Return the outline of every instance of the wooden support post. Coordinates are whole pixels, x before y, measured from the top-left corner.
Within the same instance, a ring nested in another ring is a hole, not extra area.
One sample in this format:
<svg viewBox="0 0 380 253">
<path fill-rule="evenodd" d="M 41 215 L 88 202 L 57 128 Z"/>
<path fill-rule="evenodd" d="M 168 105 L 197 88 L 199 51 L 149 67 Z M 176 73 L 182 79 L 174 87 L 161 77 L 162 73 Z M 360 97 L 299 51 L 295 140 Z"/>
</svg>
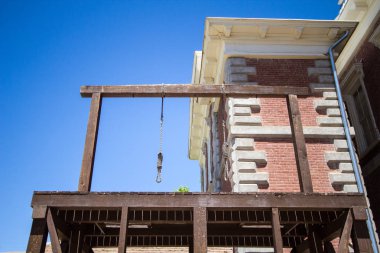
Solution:
<svg viewBox="0 0 380 253">
<path fill-rule="evenodd" d="M 303 129 L 300 112 L 297 99 L 297 95 L 291 94 L 287 96 L 288 109 L 289 113 L 290 124 L 292 132 L 296 161 L 299 180 L 300 184 L 300 188 L 302 192 L 313 192 L 312 182 L 308 160 L 304 134 L 303 133 Z"/>
<path fill-rule="evenodd" d="M 283 251 L 283 244 L 281 232 L 280 221 L 279 212 L 278 208 L 272 208 L 272 230 L 273 238 L 274 252 L 277 253 L 282 253 Z"/>
<path fill-rule="evenodd" d="M 193 210 L 193 243 L 194 253 L 203 253 L 207 252 L 207 209 L 204 207 L 194 207 Z"/>
<path fill-rule="evenodd" d="M 127 234 L 128 226 L 128 207 L 123 207 L 122 210 L 120 225 L 119 237 L 118 252 L 119 253 L 125 253 L 126 249 Z"/>
<path fill-rule="evenodd" d="M 76 226 L 72 229 L 71 237 L 70 235 L 69 253 L 82 253 L 83 246 L 84 242 L 84 236 L 86 228 L 87 227 L 83 224 Z"/>
<path fill-rule="evenodd" d="M 62 248 L 61 250 L 60 242 L 58 236 L 57 231 L 53 217 L 52 213 L 50 208 L 48 209 L 47 218 L 47 223 L 48 229 L 50 236 L 52 248 L 53 253 L 62 253 Z"/>
<path fill-rule="evenodd" d="M 42 218 L 34 218 L 33 221 L 32 225 L 29 239 L 26 252 L 29 253 L 44 253 L 45 251 L 46 242 L 47 238 L 48 231 L 47 227 L 46 220 L 45 218 L 41 219 Z"/>
<path fill-rule="evenodd" d="M 100 93 L 93 93 L 92 98 L 89 118 L 87 128 L 87 132 L 86 137 L 83 157 L 81 171 L 78 188 L 78 191 L 84 192 L 88 192 L 91 190 L 91 186 L 93 170 L 96 149 L 96 145 L 98 132 L 99 123 L 101 108 L 102 101 L 102 97 Z"/>
<path fill-rule="evenodd" d="M 310 253 L 323 253 L 322 242 L 318 232 L 319 229 L 317 229 L 316 225 L 310 225 L 309 228 L 308 234 L 308 238 Z"/>
<path fill-rule="evenodd" d="M 352 214 L 350 210 L 347 214 L 346 221 L 344 225 L 343 230 L 340 237 L 339 245 L 338 249 L 338 253 L 344 253 L 349 252 L 349 245 L 351 232 L 353 221 Z"/>
<path fill-rule="evenodd" d="M 373 253 L 373 250 L 366 222 L 367 218 L 366 210 L 363 208 L 359 208 L 355 207 L 352 209 L 353 219 L 353 224 L 351 234 L 354 250 L 355 253 Z"/>
</svg>

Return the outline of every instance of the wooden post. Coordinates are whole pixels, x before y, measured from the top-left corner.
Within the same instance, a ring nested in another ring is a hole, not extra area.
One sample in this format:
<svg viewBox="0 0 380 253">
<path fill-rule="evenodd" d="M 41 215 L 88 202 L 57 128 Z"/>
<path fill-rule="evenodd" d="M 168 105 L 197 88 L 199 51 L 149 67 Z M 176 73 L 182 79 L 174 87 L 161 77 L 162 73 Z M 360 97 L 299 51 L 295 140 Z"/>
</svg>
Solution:
<svg viewBox="0 0 380 253">
<path fill-rule="evenodd" d="M 351 234 L 354 250 L 355 253 L 373 253 L 373 250 L 366 222 L 368 216 L 367 216 L 365 208 L 357 208 L 355 207 L 351 209 L 353 216 L 353 224 Z"/>
<path fill-rule="evenodd" d="M 33 205 L 33 213 L 32 215 L 33 221 L 32 225 L 29 239 L 26 252 L 29 253 L 44 253 L 45 251 L 46 243 L 48 232 L 46 220 L 47 210 L 47 206 L 45 205 Z"/>
<path fill-rule="evenodd" d="M 278 208 L 272 208 L 272 230 L 273 238 L 274 252 L 277 253 L 282 253 L 283 251 L 283 244 L 281 232 L 280 221 L 279 212 Z"/>
<path fill-rule="evenodd" d="M 353 220 L 351 212 L 350 210 L 347 214 L 346 220 L 340 237 L 339 245 L 338 249 L 338 253 L 344 253 L 349 252 L 349 245 L 351 232 L 353 221 Z"/>
<path fill-rule="evenodd" d="M 78 188 L 78 191 L 84 192 L 88 192 L 91 190 L 91 186 L 93 170 L 95 156 L 99 122 L 102 102 L 102 97 L 100 93 L 93 93 L 92 98 L 89 118 L 87 128 L 87 132 L 86 137 L 83 157 L 81 170 Z"/>
<path fill-rule="evenodd" d="M 50 208 L 48 209 L 47 218 L 47 223 L 48 229 L 50 236 L 52 247 L 52 249 L 53 253 L 62 253 L 62 248 L 61 250 L 60 242 L 58 236 L 57 231 L 53 217 L 52 213 Z"/>
<path fill-rule="evenodd" d="M 46 242 L 47 238 L 48 231 L 46 221 L 46 219 L 33 219 L 33 221 L 32 225 L 29 239 L 26 252 L 29 253 L 44 253 L 45 251 Z"/>
<path fill-rule="evenodd" d="M 312 182 L 308 160 L 306 147 L 301 118 L 297 99 L 297 95 L 291 94 L 287 96 L 288 109 L 289 113 L 290 124 L 292 132 L 294 147 L 296 161 L 299 180 L 300 184 L 300 188 L 302 192 L 313 192 Z"/>
<path fill-rule="evenodd" d="M 125 253 L 126 249 L 127 234 L 128 226 L 128 207 L 123 207 L 122 210 L 120 225 L 119 237 L 118 252 L 119 253 Z"/>
<path fill-rule="evenodd" d="M 207 252 L 207 211 L 205 207 L 194 207 L 193 210 L 193 243 L 194 253 L 203 253 Z"/>
</svg>

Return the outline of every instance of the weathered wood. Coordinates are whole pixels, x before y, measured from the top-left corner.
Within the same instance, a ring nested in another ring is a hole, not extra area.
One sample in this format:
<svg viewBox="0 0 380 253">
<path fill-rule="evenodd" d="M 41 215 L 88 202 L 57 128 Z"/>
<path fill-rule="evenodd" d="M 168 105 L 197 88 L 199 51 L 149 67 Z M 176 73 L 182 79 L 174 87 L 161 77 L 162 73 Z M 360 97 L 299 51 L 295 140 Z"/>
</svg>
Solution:
<svg viewBox="0 0 380 253">
<path fill-rule="evenodd" d="M 35 219 L 45 219 L 47 214 L 47 206 L 34 206 L 33 209 L 32 218 Z"/>
<path fill-rule="evenodd" d="M 228 194 L 217 194 L 201 193 L 193 194 L 159 193 L 146 193 L 142 194 L 132 193 L 97 193 L 91 192 L 87 193 L 69 192 L 35 192 L 32 201 L 32 205 L 46 205 L 54 207 L 86 208 L 97 208 L 101 207 L 114 208 L 118 208 L 127 203 L 129 207 L 141 207 L 143 202 L 146 208 L 155 207 L 192 207 L 203 206 L 220 208 L 229 207 L 270 208 L 276 207 L 279 208 L 302 208 L 319 210 L 348 209 L 354 206 L 366 206 L 366 202 L 363 194 L 323 194 L 315 193 L 311 194 L 299 193 L 250 193 L 238 194 L 234 193 Z"/>
<path fill-rule="evenodd" d="M 309 95 L 310 93 L 309 88 L 305 87 L 279 86 L 270 86 L 238 85 L 232 85 L 228 84 L 224 85 L 204 85 L 182 84 L 176 84 L 158 85 L 152 84 L 154 85 L 116 85 L 94 86 L 82 86 L 80 90 L 82 97 L 90 97 L 95 93 L 100 93 L 104 97 L 163 97 L 161 96 L 170 97 L 217 97 L 221 96 L 232 97 L 245 97 L 255 95 L 285 95 L 289 94 L 304 95 Z"/>
<path fill-rule="evenodd" d="M 290 123 L 292 132 L 294 148 L 297 167 L 299 181 L 300 183 L 300 188 L 302 192 L 313 192 L 312 182 L 306 148 L 305 139 L 303 132 L 303 129 L 300 112 L 296 95 L 290 94 L 287 98 L 289 114 Z"/>
<path fill-rule="evenodd" d="M 351 211 L 350 210 L 347 214 L 345 223 L 340 237 L 338 249 L 338 253 L 345 253 L 349 252 L 349 245 L 351 232 L 353 221 L 353 219 Z"/>
<path fill-rule="evenodd" d="M 42 219 L 33 219 L 31 230 L 28 243 L 26 252 L 29 253 L 44 253 L 45 249 L 48 232 L 47 226 L 45 217 Z"/>
<path fill-rule="evenodd" d="M 283 244 L 281 232 L 280 221 L 279 212 L 278 208 L 272 208 L 272 228 L 274 248 L 274 252 L 277 253 L 282 253 L 283 251 Z"/>
<path fill-rule="evenodd" d="M 82 192 L 86 192 L 90 191 L 91 187 L 93 170 L 95 156 L 98 131 L 100 115 L 101 110 L 102 96 L 100 93 L 93 93 L 92 98 L 89 118 L 87 128 L 87 132 L 86 137 L 83 157 L 81 170 L 78 188 L 78 190 Z"/>
<path fill-rule="evenodd" d="M 62 248 L 61 250 L 60 242 L 58 236 L 57 230 L 56 229 L 55 224 L 51 211 L 51 209 L 48 209 L 47 218 L 47 224 L 51 242 L 52 248 L 53 253 L 62 253 Z"/>
<path fill-rule="evenodd" d="M 361 220 L 356 220 L 354 219 L 351 236 L 355 253 L 373 253 L 373 249 L 372 247 L 370 238 L 366 222 Z"/>
<path fill-rule="evenodd" d="M 128 207 L 123 207 L 122 210 L 120 225 L 119 238 L 118 253 L 125 253 L 126 249 L 127 234 L 128 226 Z"/>
<path fill-rule="evenodd" d="M 194 253 L 203 253 L 207 252 L 207 211 L 205 207 L 194 207 L 193 210 L 193 218 L 194 222 L 193 227 L 193 241 Z"/>
</svg>

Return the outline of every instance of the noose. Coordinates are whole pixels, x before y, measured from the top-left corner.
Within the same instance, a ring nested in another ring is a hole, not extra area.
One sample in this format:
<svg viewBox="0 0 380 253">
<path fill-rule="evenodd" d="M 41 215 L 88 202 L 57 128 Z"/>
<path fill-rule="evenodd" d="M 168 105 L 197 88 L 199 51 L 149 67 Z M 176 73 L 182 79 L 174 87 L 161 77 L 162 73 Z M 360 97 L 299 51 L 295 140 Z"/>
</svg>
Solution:
<svg viewBox="0 0 380 253">
<path fill-rule="evenodd" d="M 159 152 L 157 158 L 157 171 L 156 182 L 159 183 L 162 181 L 161 173 L 162 169 L 163 157 L 162 149 L 163 143 L 163 128 L 164 116 L 163 112 L 164 104 L 164 97 L 162 94 L 161 108 L 160 127 L 160 133 L 159 148 Z"/>
</svg>

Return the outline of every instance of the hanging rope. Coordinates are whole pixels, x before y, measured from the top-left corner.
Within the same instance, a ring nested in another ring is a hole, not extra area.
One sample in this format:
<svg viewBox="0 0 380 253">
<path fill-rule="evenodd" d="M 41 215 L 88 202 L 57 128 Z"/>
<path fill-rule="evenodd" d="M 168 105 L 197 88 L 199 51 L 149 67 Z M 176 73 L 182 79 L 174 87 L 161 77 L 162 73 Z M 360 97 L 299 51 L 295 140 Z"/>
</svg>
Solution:
<svg viewBox="0 0 380 253">
<path fill-rule="evenodd" d="M 157 171 L 156 182 L 159 183 L 162 181 L 162 175 L 161 177 L 163 158 L 162 148 L 163 144 L 163 132 L 164 114 L 163 110 L 164 108 L 164 96 L 163 85 L 162 88 L 162 95 L 161 108 L 160 127 L 160 133 L 159 148 L 159 152 L 157 158 Z"/>
</svg>

